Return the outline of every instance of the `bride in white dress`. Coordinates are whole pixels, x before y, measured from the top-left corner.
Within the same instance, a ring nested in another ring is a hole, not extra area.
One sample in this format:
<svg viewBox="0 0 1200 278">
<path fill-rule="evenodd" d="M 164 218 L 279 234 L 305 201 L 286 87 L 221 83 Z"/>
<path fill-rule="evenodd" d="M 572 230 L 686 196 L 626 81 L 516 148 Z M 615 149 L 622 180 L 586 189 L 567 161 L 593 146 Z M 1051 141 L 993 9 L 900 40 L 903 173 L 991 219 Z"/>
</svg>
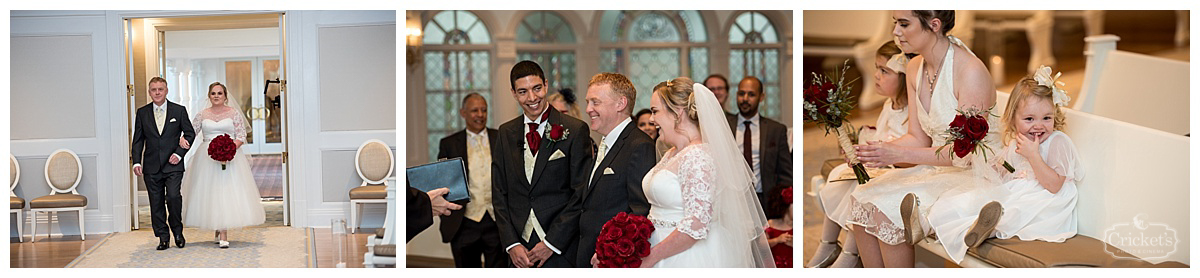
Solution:
<svg viewBox="0 0 1200 278">
<path fill-rule="evenodd" d="M 204 139 L 190 150 L 192 154 L 182 182 L 184 202 L 183 221 L 186 226 L 217 231 L 215 240 L 221 248 L 228 248 L 228 229 L 262 224 L 266 218 L 249 162 L 241 147 L 245 142 L 249 125 L 238 108 L 236 100 L 227 98 L 225 85 L 215 81 L 209 87 L 208 99 L 209 107 L 197 113 L 192 121 L 198 137 Z M 226 134 L 230 135 L 239 149 L 223 170 L 220 163 L 208 156 L 208 145 L 214 138 Z M 181 147 L 188 148 L 186 141 L 181 141 Z"/>
<path fill-rule="evenodd" d="M 661 128 L 661 138 L 674 146 L 643 179 L 643 189 L 651 206 L 648 217 L 656 227 L 649 240 L 652 247 L 650 255 L 644 258 L 642 267 L 775 267 L 764 230 L 767 224 L 754 190 L 750 168 L 740 156 L 725 116 L 712 92 L 685 76 L 668 81 L 653 92 L 651 108 L 654 120 Z"/>
</svg>

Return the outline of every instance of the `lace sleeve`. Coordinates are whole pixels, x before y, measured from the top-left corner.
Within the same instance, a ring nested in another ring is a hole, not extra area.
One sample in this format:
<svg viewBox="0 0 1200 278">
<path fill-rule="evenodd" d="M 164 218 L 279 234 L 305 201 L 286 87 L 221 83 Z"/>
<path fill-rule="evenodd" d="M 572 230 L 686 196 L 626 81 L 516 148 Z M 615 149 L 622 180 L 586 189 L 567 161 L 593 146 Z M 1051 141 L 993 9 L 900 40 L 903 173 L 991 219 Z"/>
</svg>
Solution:
<svg viewBox="0 0 1200 278">
<path fill-rule="evenodd" d="M 695 239 L 701 239 L 706 238 L 709 230 L 709 225 L 712 219 L 713 211 L 712 201 L 714 192 L 715 174 L 714 162 L 711 157 L 707 155 L 698 148 L 693 148 L 683 154 L 682 161 L 679 167 L 683 201 L 685 214 L 677 227 L 678 231 Z"/>
<path fill-rule="evenodd" d="M 239 110 L 232 110 L 232 117 L 235 129 L 235 140 L 238 140 L 242 142 L 246 142 L 247 133 L 247 128 L 249 128 L 249 125 L 244 117 L 241 113 L 238 113 Z"/>
<path fill-rule="evenodd" d="M 195 134 L 195 138 L 202 139 L 202 121 L 206 118 L 203 116 L 207 113 L 207 109 L 202 109 L 201 111 L 197 112 L 191 121 Z M 199 141 L 201 140 L 196 140 Z"/>
<path fill-rule="evenodd" d="M 1079 163 L 1078 155 L 1072 141 L 1064 133 L 1057 133 L 1045 147 L 1043 158 L 1046 164 L 1058 174 L 1065 177 L 1067 181 L 1077 181 L 1083 179 L 1083 172 Z"/>
</svg>

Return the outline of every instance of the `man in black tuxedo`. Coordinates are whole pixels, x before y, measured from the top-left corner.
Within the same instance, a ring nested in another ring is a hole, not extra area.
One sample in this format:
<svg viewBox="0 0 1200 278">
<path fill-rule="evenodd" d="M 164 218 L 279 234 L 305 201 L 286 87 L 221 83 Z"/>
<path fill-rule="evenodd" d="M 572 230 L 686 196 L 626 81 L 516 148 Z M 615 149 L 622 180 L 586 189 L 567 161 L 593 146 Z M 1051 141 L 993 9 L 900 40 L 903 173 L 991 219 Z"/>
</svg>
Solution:
<svg viewBox="0 0 1200 278">
<path fill-rule="evenodd" d="M 441 218 L 440 230 L 443 242 L 450 243 L 456 268 L 476 268 L 485 267 L 494 268 L 507 267 L 508 261 L 500 242 L 498 229 L 494 220 L 494 211 L 492 203 L 492 161 L 491 146 L 494 146 L 499 135 L 496 129 L 487 128 L 488 112 L 487 101 L 478 93 L 472 93 L 464 97 L 459 113 L 466 123 L 466 129 L 447 136 L 440 141 L 438 159 L 461 158 L 467 167 L 470 200 L 455 202 L 466 207 Z M 479 261 L 482 254 L 484 262 Z"/>
<path fill-rule="evenodd" d="M 736 118 L 730 118 L 729 124 L 745 158 L 757 177 L 756 191 L 763 208 L 769 207 L 763 193 L 768 192 L 774 187 L 783 184 L 792 185 L 792 157 L 788 142 L 787 127 L 779 122 L 759 116 L 759 106 L 765 97 L 762 82 L 753 76 L 747 76 L 739 82 L 737 90 L 737 101 L 739 112 Z"/>
<path fill-rule="evenodd" d="M 510 73 L 512 93 L 521 108 L 522 115 L 501 125 L 496 144 L 492 149 L 493 167 L 493 205 L 502 243 L 515 267 L 571 267 L 579 224 L 568 220 L 567 214 L 580 209 L 578 199 L 585 187 L 591 149 L 587 124 L 553 109 L 547 109 L 550 105 L 544 100 L 547 84 L 540 66 L 530 60 L 515 64 Z"/>
<path fill-rule="evenodd" d="M 633 124 L 630 116 L 637 91 L 627 77 L 616 73 L 601 73 L 592 77 L 588 87 L 586 98 L 587 106 L 586 111 L 591 120 L 592 130 L 602 135 L 597 154 L 589 170 L 590 178 L 581 200 L 581 210 L 575 214 L 579 227 L 578 251 L 575 260 L 575 267 L 592 267 L 591 260 L 595 252 L 595 244 L 604 224 L 618 213 L 623 212 L 645 216 L 651 208 L 642 189 L 642 179 L 656 162 L 655 141 Z"/>
<path fill-rule="evenodd" d="M 156 249 L 163 250 L 169 248 L 170 234 L 174 234 L 177 247 L 184 248 L 185 241 L 181 219 L 182 209 L 182 199 L 180 188 L 185 168 L 182 160 L 187 150 L 179 146 L 181 136 L 189 145 L 194 141 L 195 133 L 185 107 L 166 100 L 167 88 L 167 81 L 160 77 L 154 77 L 148 82 L 149 92 L 152 102 L 139 108 L 136 114 L 132 147 L 133 170 L 136 175 L 144 177 L 149 196 L 153 229 L 160 242 Z"/>
</svg>

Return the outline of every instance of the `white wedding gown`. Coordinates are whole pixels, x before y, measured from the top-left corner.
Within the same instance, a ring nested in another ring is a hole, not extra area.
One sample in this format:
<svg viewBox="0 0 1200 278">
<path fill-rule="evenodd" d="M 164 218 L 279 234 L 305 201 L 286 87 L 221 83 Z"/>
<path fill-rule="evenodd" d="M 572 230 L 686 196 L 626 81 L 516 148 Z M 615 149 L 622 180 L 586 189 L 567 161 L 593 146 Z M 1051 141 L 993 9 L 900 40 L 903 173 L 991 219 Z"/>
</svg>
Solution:
<svg viewBox="0 0 1200 278">
<path fill-rule="evenodd" d="M 183 221 L 185 226 L 214 230 L 223 230 L 262 224 L 265 219 L 265 215 L 249 161 L 244 154 L 244 150 L 239 148 L 233 159 L 227 163 L 226 169 L 222 170 L 220 163 L 209 156 L 207 151 L 210 141 L 219 135 L 228 134 L 234 139 L 245 142 L 248 126 L 241 114 L 234 110 L 219 114 L 211 113 L 210 109 L 205 109 L 196 115 L 192 122 L 197 133 L 197 138 L 204 138 L 194 143 L 191 148 L 191 160 L 187 162 L 182 187 L 184 202 Z"/>
<path fill-rule="evenodd" d="M 716 222 L 722 220 L 714 218 L 713 195 L 716 191 L 715 183 L 718 172 L 707 144 L 693 144 L 685 147 L 681 150 L 673 150 L 667 153 L 662 160 L 645 175 L 642 186 L 651 207 L 648 218 L 654 223 L 655 229 L 649 240 L 652 246 L 656 246 L 675 230 L 698 241 L 691 247 L 673 256 L 661 260 L 654 267 L 666 268 L 729 267 L 756 267 L 749 260 L 753 257 L 749 241 L 740 243 L 730 240 L 730 235 Z"/>
</svg>

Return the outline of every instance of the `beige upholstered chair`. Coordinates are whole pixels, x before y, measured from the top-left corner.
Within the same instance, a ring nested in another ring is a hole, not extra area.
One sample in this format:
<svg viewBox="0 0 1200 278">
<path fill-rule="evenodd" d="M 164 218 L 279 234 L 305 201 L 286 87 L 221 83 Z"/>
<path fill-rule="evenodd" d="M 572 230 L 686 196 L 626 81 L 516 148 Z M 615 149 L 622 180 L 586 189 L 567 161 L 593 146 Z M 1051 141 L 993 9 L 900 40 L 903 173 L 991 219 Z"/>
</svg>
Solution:
<svg viewBox="0 0 1200 278">
<path fill-rule="evenodd" d="M 19 242 L 23 242 L 24 213 L 23 212 L 25 205 L 25 200 L 15 195 L 15 189 L 19 180 L 20 172 L 20 167 L 14 156 L 10 154 L 10 213 L 16 215 L 18 236 Z"/>
<path fill-rule="evenodd" d="M 47 160 L 45 167 L 45 177 L 48 185 L 51 189 L 50 195 L 33 199 L 30 204 L 33 221 L 33 228 L 31 235 L 35 237 L 37 228 L 37 217 L 39 212 L 46 212 L 56 214 L 61 211 L 77 211 L 81 240 L 85 239 L 85 219 L 84 214 L 87 204 L 87 198 L 76 191 L 82 176 L 82 164 L 77 154 L 67 149 L 60 149 L 53 152 Z M 47 230 L 48 237 L 53 226 L 48 225 Z"/>
<path fill-rule="evenodd" d="M 363 182 L 360 186 L 350 190 L 349 194 L 351 206 L 351 233 L 358 230 L 361 220 L 361 205 L 366 204 L 385 204 L 387 195 L 386 189 L 388 177 L 392 174 L 394 167 L 394 160 L 392 152 L 388 145 L 377 139 L 365 141 L 358 149 L 355 156 L 356 171 Z"/>
</svg>

